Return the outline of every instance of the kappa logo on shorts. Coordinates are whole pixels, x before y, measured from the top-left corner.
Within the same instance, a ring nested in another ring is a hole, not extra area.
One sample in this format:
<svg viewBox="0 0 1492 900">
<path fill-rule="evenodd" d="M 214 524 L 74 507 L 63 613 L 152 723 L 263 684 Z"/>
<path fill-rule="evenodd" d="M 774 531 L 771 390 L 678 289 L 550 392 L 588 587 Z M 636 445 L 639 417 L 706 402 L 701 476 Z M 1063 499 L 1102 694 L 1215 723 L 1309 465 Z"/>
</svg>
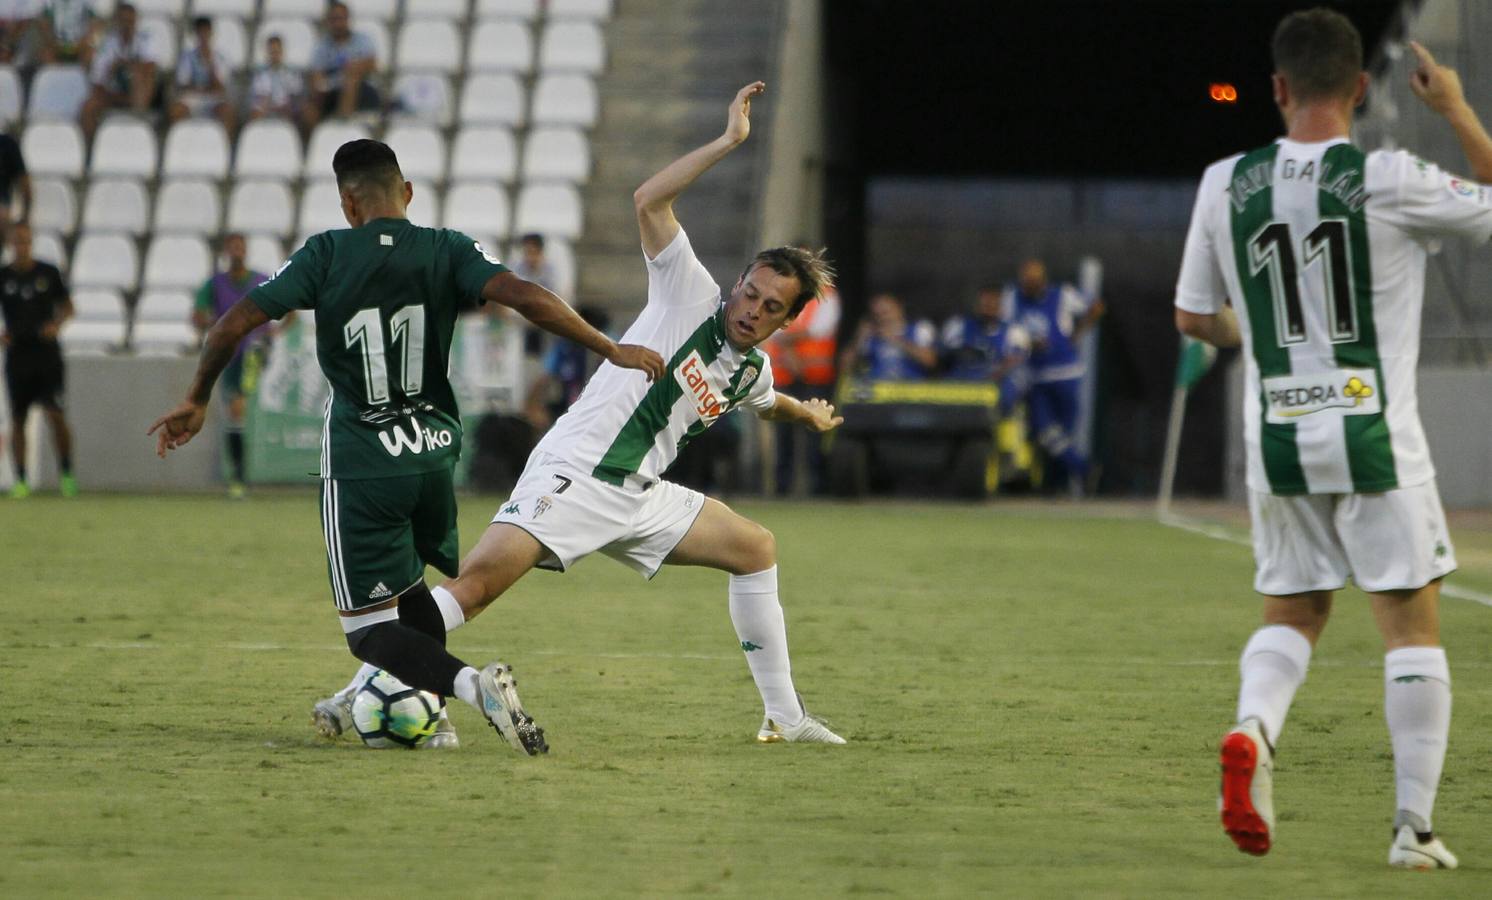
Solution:
<svg viewBox="0 0 1492 900">
<path fill-rule="evenodd" d="M 537 519 L 553 505 L 553 499 L 548 496 L 543 496 L 536 503 L 532 518 Z"/>
</svg>

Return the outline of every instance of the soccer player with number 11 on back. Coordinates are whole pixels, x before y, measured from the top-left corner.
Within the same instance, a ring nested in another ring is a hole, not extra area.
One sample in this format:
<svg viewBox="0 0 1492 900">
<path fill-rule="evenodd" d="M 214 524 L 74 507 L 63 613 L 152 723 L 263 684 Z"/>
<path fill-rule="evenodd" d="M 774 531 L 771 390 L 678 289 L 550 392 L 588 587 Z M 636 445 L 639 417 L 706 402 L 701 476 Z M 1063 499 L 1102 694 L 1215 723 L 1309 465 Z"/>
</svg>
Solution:
<svg viewBox="0 0 1492 900">
<path fill-rule="evenodd" d="M 1455 234 L 1484 243 L 1492 236 L 1492 198 L 1481 184 L 1460 180 L 1406 151 L 1363 151 L 1348 141 L 1352 117 L 1368 86 L 1359 34 L 1344 15 L 1316 8 L 1288 15 L 1273 34 L 1274 96 L 1288 129 L 1284 139 L 1211 165 L 1202 177 L 1174 300 L 1179 330 L 1219 347 L 1243 345 L 1247 369 L 1244 422 L 1257 589 L 1265 598 L 1263 622 L 1242 651 L 1237 723 L 1221 742 L 1221 819 L 1239 849 L 1262 856 L 1274 843 L 1273 756 L 1288 711 L 1331 610 L 1333 595 L 1351 578 L 1368 595 L 1385 645 L 1385 715 L 1394 754 L 1396 798 L 1388 863 L 1408 868 L 1455 868 L 1458 860 L 1432 832 L 1431 818 L 1446 749 L 1451 703 L 1448 658 L 1440 645 L 1438 607 L 1441 581 L 1456 565 L 1417 408 L 1416 379 L 1427 241 Z M 1492 141 L 1464 99 L 1458 76 L 1414 43 L 1418 66 L 1409 79 L 1413 92 L 1452 126 L 1479 182 L 1492 182 Z"/>
<path fill-rule="evenodd" d="M 514 747 L 531 755 L 547 749 L 543 735 L 519 703 L 509 667 L 495 662 L 479 672 L 445 651 L 446 621 L 461 610 L 447 607 L 424 583 L 425 565 L 456 575 L 459 549 L 452 473 L 462 440 L 459 413 L 447 373 L 457 315 L 485 301 L 509 306 L 540 327 L 592 350 L 620 369 L 639 369 L 650 382 L 663 374 L 663 360 L 651 349 L 616 343 L 584 322 L 565 302 L 545 289 L 517 277 L 470 237 L 455 231 L 414 226 L 405 215 L 413 194 L 391 149 L 378 141 L 356 140 L 339 147 L 332 163 L 348 228 L 316 234 L 265 282 L 228 310 L 208 332 L 198 371 L 185 401 L 151 426 L 162 457 L 200 432 L 214 385 L 245 334 L 296 309 L 314 310 L 318 363 L 330 384 L 321 449 L 321 515 L 332 589 L 349 648 L 363 663 L 386 670 L 410 686 L 467 702 L 479 711 Z M 322 716 L 318 707 L 318 727 L 335 734 L 347 725 L 338 718 Z M 446 727 L 444 745 L 454 744 L 454 733 Z"/>
</svg>

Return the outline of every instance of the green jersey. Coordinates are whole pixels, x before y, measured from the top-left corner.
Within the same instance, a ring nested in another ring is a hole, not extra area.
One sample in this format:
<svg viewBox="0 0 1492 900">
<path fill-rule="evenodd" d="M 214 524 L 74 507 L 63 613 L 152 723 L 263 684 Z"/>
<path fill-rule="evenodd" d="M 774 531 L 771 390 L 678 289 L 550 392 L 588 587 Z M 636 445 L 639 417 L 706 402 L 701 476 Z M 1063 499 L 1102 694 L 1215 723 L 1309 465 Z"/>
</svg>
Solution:
<svg viewBox="0 0 1492 900">
<path fill-rule="evenodd" d="M 462 435 L 456 399 L 448 377 L 450 349 L 458 313 L 481 303 L 481 290 L 492 276 L 509 270 L 477 242 L 460 232 L 415 226 L 406 220 L 384 218 L 353 229 L 328 231 L 314 236 L 249 297 L 265 313 L 276 320 L 293 309 L 312 310 L 315 319 L 318 363 L 330 386 L 322 437 L 320 477 L 346 480 L 411 475 L 450 467 L 459 456 Z"/>
</svg>

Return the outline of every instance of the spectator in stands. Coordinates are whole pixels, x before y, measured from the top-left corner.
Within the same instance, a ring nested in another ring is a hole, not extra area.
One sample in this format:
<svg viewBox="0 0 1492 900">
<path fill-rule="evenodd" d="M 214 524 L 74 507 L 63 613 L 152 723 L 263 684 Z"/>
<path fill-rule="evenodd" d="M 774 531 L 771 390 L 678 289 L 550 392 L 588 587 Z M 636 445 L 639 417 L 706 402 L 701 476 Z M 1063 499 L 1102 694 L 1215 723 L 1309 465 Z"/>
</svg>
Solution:
<svg viewBox="0 0 1492 900">
<path fill-rule="evenodd" d="M 293 117 L 303 94 L 304 86 L 301 74 L 285 65 L 283 39 L 278 35 L 270 35 L 266 41 L 266 53 L 267 63 L 256 70 L 252 77 L 250 89 L 249 118 L 254 119 L 266 117 Z"/>
<path fill-rule="evenodd" d="M 45 64 L 64 63 L 77 63 L 86 67 L 90 65 L 104 20 L 95 13 L 93 0 L 45 0 L 32 24 L 32 32 L 38 62 Z"/>
<path fill-rule="evenodd" d="M 10 134 L 0 134 L 0 247 L 8 240 L 8 233 L 12 222 L 23 225 L 28 224 L 33 202 L 32 184 L 18 143 Z M 18 193 L 21 200 L 21 210 L 18 215 L 13 212 L 14 201 Z"/>
<path fill-rule="evenodd" d="M 349 7 L 339 0 L 328 3 L 325 21 L 325 31 L 313 50 L 310 68 L 310 95 L 304 107 L 304 123 L 308 132 L 325 116 L 349 116 L 360 110 L 377 110 L 381 104 L 381 98 L 371 79 L 376 69 L 376 47 L 366 34 L 351 30 Z"/>
<path fill-rule="evenodd" d="M 196 45 L 180 56 L 175 74 L 174 95 L 169 111 L 169 119 L 173 123 L 189 117 L 215 116 L 230 134 L 234 131 L 235 117 L 227 86 L 231 73 L 226 58 L 213 47 L 213 23 L 211 17 L 199 16 L 192 21 Z"/>
<path fill-rule="evenodd" d="M 871 380 L 912 380 L 924 378 L 935 369 L 937 362 L 935 344 L 936 330 L 932 323 L 926 321 L 908 322 L 901 299 L 892 294 L 882 293 L 872 298 L 868 316 L 860 323 L 854 343 L 842 353 L 841 370 L 856 373 Z"/>
<path fill-rule="evenodd" d="M 228 493 L 232 499 L 245 497 L 245 463 L 243 426 L 246 410 L 246 394 L 252 390 L 262 361 L 264 345 L 269 333 L 267 322 L 243 340 L 222 376 L 225 417 L 225 448 L 231 470 Z M 244 235 L 233 233 L 225 237 L 222 251 L 229 264 L 206 281 L 198 291 L 192 317 L 194 325 L 204 334 L 223 315 L 254 288 L 266 280 L 266 275 L 249 269 L 246 264 L 247 249 Z"/>
<path fill-rule="evenodd" d="M 35 0 L 0 0 L 0 63 L 10 63 L 18 58 L 21 46 L 32 23 L 35 12 Z"/>
<path fill-rule="evenodd" d="M 10 230 L 13 261 L 0 270 L 0 311 L 5 325 L 0 333 L 0 346 L 6 350 L 5 377 L 13 422 L 12 451 L 16 477 L 10 497 L 23 500 L 30 492 L 26 469 L 26 422 L 31 406 L 41 406 L 50 426 L 59 464 L 61 493 L 68 498 L 77 495 L 78 487 L 72 471 L 71 433 L 63 412 L 64 366 L 58 338 L 61 327 L 74 312 L 68 288 L 58 269 L 53 265 L 33 259 L 30 227 L 19 223 Z"/>
<path fill-rule="evenodd" d="M 995 382 L 1000 387 L 1000 406 L 1003 414 L 1008 415 L 1023 401 L 1030 378 L 1025 366 L 1030 350 L 1030 338 L 1024 326 L 1003 316 L 1003 291 L 993 286 L 979 289 L 973 314 L 953 316 L 945 324 L 942 337 L 942 356 L 947 377 L 954 380 Z"/>
<path fill-rule="evenodd" d="M 835 285 L 827 284 L 815 300 L 809 302 L 795 319 L 766 342 L 764 349 L 771 358 L 774 388 L 798 400 L 820 399 L 831 401 L 837 379 L 836 360 L 836 339 L 841 313 L 840 300 Z M 825 460 L 822 437 L 783 423 L 774 426 L 776 492 L 780 495 L 789 494 L 795 486 L 799 454 L 796 448 L 802 443 L 809 490 L 814 495 L 823 494 L 825 486 Z M 801 249 L 814 250 L 808 244 L 799 243 Z"/>
<path fill-rule="evenodd" d="M 1080 351 L 1081 339 L 1103 314 L 1105 305 L 1096 298 L 1090 301 L 1074 285 L 1050 283 L 1044 262 L 1033 257 L 1021 265 L 1017 284 L 1008 289 L 1002 301 L 1002 311 L 1023 325 L 1031 337 L 1030 367 L 1033 381 L 1027 399 L 1031 430 L 1050 461 L 1062 469 L 1074 493 L 1084 492 L 1089 464 L 1080 447 L 1076 431 L 1079 415 L 1080 387 L 1087 368 Z M 1047 483 L 1062 484 L 1060 478 L 1052 478 Z"/>
<path fill-rule="evenodd" d="M 113 108 L 126 108 L 141 114 L 151 107 L 157 91 L 156 64 L 152 58 L 149 34 L 137 29 L 137 11 L 131 3 L 120 3 L 116 8 L 113 28 L 106 36 L 94 57 L 90 73 L 92 93 L 84 105 L 81 117 L 83 130 L 91 138 L 104 113 Z"/>
<path fill-rule="evenodd" d="M 513 272 L 525 280 L 536 283 L 557 294 L 562 294 L 557 268 L 546 258 L 544 237 L 540 234 L 532 233 L 521 236 L 519 257 L 510 267 Z M 534 359 L 544 354 L 545 333 L 524 321 L 524 353 Z M 495 304 L 488 304 L 496 310 L 502 309 Z"/>
<path fill-rule="evenodd" d="M 525 406 L 525 417 L 539 433 L 546 431 L 577 399 L 600 360 L 579 344 L 556 338 L 545 358 L 543 370 L 530 389 Z M 582 305 L 577 310 L 583 320 L 599 331 L 606 332 L 610 324 L 608 314 L 595 307 Z"/>
</svg>

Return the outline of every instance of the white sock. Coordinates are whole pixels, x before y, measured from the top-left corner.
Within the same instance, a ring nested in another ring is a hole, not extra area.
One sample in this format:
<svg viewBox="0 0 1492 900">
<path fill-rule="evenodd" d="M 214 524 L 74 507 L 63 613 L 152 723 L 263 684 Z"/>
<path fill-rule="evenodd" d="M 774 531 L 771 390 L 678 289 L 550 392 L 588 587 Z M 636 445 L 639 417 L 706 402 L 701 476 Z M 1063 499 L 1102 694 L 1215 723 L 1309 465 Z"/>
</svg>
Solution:
<svg viewBox="0 0 1492 900">
<path fill-rule="evenodd" d="M 791 726 L 801 721 L 803 715 L 792 681 L 783 612 L 778 599 L 777 566 L 745 576 L 731 576 L 729 583 L 729 612 L 750 669 L 764 703 L 766 716 L 780 724 Z"/>
<path fill-rule="evenodd" d="M 379 671 L 378 667 L 363 662 L 353 678 L 346 687 L 336 693 L 334 699 L 341 701 L 351 698 L 373 674 Z"/>
<path fill-rule="evenodd" d="M 457 698 L 465 702 L 480 712 L 484 712 L 478 682 L 479 673 L 475 668 L 468 666 L 456 674 L 454 681 L 454 690 Z"/>
<path fill-rule="evenodd" d="M 1241 682 L 1236 720 L 1241 723 L 1250 718 L 1257 718 L 1261 723 L 1267 740 L 1276 745 L 1295 692 L 1305 679 L 1312 650 L 1309 640 L 1297 630 L 1285 625 L 1267 625 L 1256 631 L 1244 649 L 1240 661 Z"/>
<path fill-rule="evenodd" d="M 1445 651 L 1440 647 L 1400 647 L 1385 655 L 1385 714 L 1394 753 L 1397 809 L 1418 816 L 1428 831 L 1445 756 L 1451 709 L 1450 677 Z"/>
<path fill-rule="evenodd" d="M 465 614 L 457 600 L 452 593 L 443 587 L 438 586 L 431 589 L 431 594 L 442 615 L 447 633 L 454 631 L 466 622 Z"/>
</svg>

